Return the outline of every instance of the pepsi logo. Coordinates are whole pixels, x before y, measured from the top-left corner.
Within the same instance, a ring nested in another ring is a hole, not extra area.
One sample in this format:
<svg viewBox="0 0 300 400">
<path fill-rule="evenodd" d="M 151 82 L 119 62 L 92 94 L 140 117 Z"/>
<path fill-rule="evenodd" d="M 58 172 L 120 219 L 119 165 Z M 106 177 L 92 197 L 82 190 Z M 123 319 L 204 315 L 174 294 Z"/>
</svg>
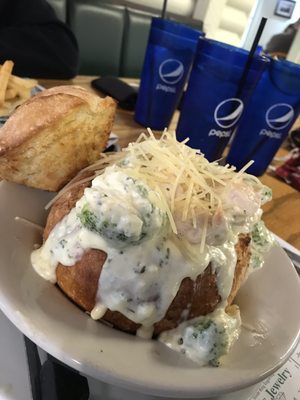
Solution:
<svg viewBox="0 0 300 400">
<path fill-rule="evenodd" d="M 215 110 L 214 115 L 215 120 L 217 124 L 221 127 L 226 129 L 231 127 L 235 125 L 241 116 L 244 108 L 244 104 L 240 99 L 236 98 L 229 98 L 219 103 Z"/>
<path fill-rule="evenodd" d="M 292 106 L 288 104 L 284 103 L 279 103 L 272 106 L 267 110 L 266 115 L 266 122 L 270 128 L 274 129 L 275 130 L 279 130 L 283 129 L 289 125 L 292 121 L 294 117 L 294 110 Z"/>
<path fill-rule="evenodd" d="M 160 65 L 159 70 L 159 75 L 162 81 L 167 84 L 175 84 L 179 82 L 182 78 L 184 73 L 184 68 L 183 64 L 179 60 L 173 59 L 167 59 Z"/>
</svg>

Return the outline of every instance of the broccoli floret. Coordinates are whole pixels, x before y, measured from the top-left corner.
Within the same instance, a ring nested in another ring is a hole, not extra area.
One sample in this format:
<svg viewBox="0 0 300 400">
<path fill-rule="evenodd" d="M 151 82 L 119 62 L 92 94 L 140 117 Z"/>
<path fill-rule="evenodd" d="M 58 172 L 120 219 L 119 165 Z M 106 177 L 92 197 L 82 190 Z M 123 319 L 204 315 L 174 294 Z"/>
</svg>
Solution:
<svg viewBox="0 0 300 400">
<path fill-rule="evenodd" d="M 116 228 L 116 224 L 111 223 L 106 219 L 101 219 L 101 216 L 96 215 L 90 208 L 88 204 L 85 204 L 82 209 L 78 216 L 82 225 L 89 230 L 97 233 L 106 237 L 114 240 L 115 236 L 113 232 L 114 228 Z M 117 238 L 120 240 L 125 240 L 127 237 L 121 237 L 121 235 L 117 233 Z"/>
<path fill-rule="evenodd" d="M 262 205 L 263 204 L 264 204 L 271 200 L 272 198 L 272 189 L 267 186 L 264 186 L 263 189 L 261 196 Z"/>
<path fill-rule="evenodd" d="M 213 320 L 209 318 L 204 317 L 201 321 L 197 322 L 194 326 L 187 329 L 187 334 L 185 338 L 189 341 L 194 341 L 198 344 L 196 346 L 203 349 L 203 351 L 207 352 L 206 356 L 209 364 L 213 366 L 220 366 L 219 358 L 223 355 L 227 353 L 228 347 L 228 335 L 224 327 L 222 324 L 218 324 Z"/>
<path fill-rule="evenodd" d="M 110 188 L 110 183 L 103 184 L 100 180 L 97 187 L 97 182 L 91 188 L 87 188 L 82 199 L 77 205 L 77 214 L 82 226 L 89 230 L 98 234 L 104 238 L 113 241 L 117 244 L 138 244 L 147 237 L 153 234 L 153 231 L 161 228 L 165 223 L 165 213 L 151 201 L 150 190 L 145 184 L 132 177 L 120 172 L 115 172 L 111 180 L 118 182 L 114 188 Z"/>
<path fill-rule="evenodd" d="M 80 214 L 78 216 L 82 225 L 89 230 L 95 232 L 100 233 L 101 230 L 99 226 L 99 221 L 96 215 L 89 208 L 88 204 L 85 204 L 82 209 Z"/>
<path fill-rule="evenodd" d="M 260 221 L 255 224 L 254 224 L 253 228 L 251 232 L 251 238 L 253 242 L 253 243 L 256 247 L 258 246 L 262 248 L 268 245 L 270 241 L 270 240 L 267 229 L 262 221 Z"/>
<path fill-rule="evenodd" d="M 107 239 L 108 239 L 122 243 L 138 243 L 145 235 L 143 232 L 139 237 L 135 236 L 127 236 L 124 231 L 118 228 L 117 224 L 113 222 L 108 220 L 102 213 L 97 214 L 91 210 L 89 205 L 87 202 L 82 208 L 78 216 L 81 223 L 85 228 L 102 236 Z"/>
<path fill-rule="evenodd" d="M 263 221 L 260 221 L 254 224 L 253 228 L 251 232 L 251 255 L 250 264 L 253 269 L 259 269 L 263 264 L 265 255 L 271 247 L 274 241 L 274 239 L 272 235 L 264 225 Z"/>
</svg>

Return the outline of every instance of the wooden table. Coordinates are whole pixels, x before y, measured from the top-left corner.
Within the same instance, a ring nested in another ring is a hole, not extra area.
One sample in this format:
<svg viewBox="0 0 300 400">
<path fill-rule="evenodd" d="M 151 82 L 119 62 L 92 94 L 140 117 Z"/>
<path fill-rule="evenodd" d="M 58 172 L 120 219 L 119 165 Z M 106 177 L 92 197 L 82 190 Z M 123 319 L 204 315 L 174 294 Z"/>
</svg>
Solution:
<svg viewBox="0 0 300 400">
<path fill-rule="evenodd" d="M 273 192 L 273 201 L 264 206 L 264 220 L 268 228 L 282 238 L 300 250 L 300 193 L 290 186 L 274 177 L 267 172 L 261 179 L 263 183 L 269 186 Z M 145 128 L 142 127 L 134 121 L 132 112 L 124 111 L 119 108 L 118 110 L 113 128 L 113 132 L 117 134 L 119 138 L 119 143 L 121 147 L 126 146 L 129 142 L 134 141 Z M 93 77 L 87 76 L 79 76 L 74 79 L 69 81 L 41 80 L 38 82 L 45 87 L 48 88 L 58 85 L 67 84 L 76 84 L 94 91 L 91 87 L 90 83 Z M 171 130 L 176 128 L 178 117 L 178 113 L 176 113 L 169 128 Z M 279 156 L 286 154 L 285 149 L 280 149 L 278 153 Z"/>
</svg>

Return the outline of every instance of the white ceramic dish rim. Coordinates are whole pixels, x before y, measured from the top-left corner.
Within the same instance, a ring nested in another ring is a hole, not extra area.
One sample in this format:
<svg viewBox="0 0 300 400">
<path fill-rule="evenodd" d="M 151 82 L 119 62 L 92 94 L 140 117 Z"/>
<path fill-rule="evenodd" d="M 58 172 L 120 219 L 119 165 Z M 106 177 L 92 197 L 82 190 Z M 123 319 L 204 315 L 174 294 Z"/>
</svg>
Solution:
<svg viewBox="0 0 300 400">
<path fill-rule="evenodd" d="M 252 385 L 264 379 L 282 365 L 293 351 L 299 339 L 299 308 L 300 300 L 299 279 L 289 259 L 278 246 L 274 247 L 267 258 L 265 267 L 252 275 L 242 289 L 237 299 L 241 309 L 244 326 L 240 339 L 226 358 L 223 366 L 218 368 L 208 367 L 200 368 L 191 363 L 181 355 L 167 349 L 156 341 L 146 341 L 118 331 L 94 321 L 69 301 L 57 288 L 41 279 L 32 269 L 29 262 L 30 251 L 37 238 L 37 231 L 30 226 L 15 223 L 14 216 L 19 215 L 37 223 L 42 223 L 45 217 L 43 206 L 52 196 L 45 192 L 2 181 L 0 185 L 0 225 L 6 229 L 0 230 L 0 246 L 1 250 L 0 267 L 0 307 L 4 313 L 25 335 L 50 354 L 74 368 L 101 381 L 145 393 L 161 396 L 198 398 L 226 393 Z"/>
</svg>

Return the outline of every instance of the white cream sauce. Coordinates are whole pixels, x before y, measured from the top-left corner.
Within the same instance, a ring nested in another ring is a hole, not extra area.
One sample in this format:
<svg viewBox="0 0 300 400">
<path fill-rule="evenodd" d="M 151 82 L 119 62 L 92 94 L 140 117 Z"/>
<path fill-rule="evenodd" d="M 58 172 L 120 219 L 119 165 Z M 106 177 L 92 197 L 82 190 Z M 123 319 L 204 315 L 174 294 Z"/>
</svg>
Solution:
<svg viewBox="0 0 300 400">
<path fill-rule="evenodd" d="M 249 272 L 250 273 L 254 270 L 258 269 L 262 267 L 264 263 L 264 256 L 270 249 L 274 243 L 275 240 L 273 235 L 265 226 L 263 221 L 257 221 L 254 225 L 251 231 L 251 252 L 252 256 L 250 261 L 250 265 Z"/>
<path fill-rule="evenodd" d="M 223 207 L 212 216 L 199 216 L 199 220 L 208 217 L 206 241 L 203 252 L 199 254 L 202 224 L 196 226 L 190 221 L 175 220 L 178 231 L 178 236 L 171 231 L 166 213 L 162 208 L 158 193 L 143 182 L 130 176 L 129 170 L 115 165 L 106 169 L 104 173 L 93 180 L 91 188 L 86 188 L 84 194 L 73 209 L 55 226 L 43 246 L 32 253 L 31 261 L 36 272 L 51 282 L 56 283 L 56 268 L 58 263 L 68 266 L 74 265 L 87 249 L 100 249 L 108 254 L 102 269 L 99 281 L 95 307 L 91 313 L 92 318 L 98 319 L 103 316 L 107 308 L 113 311 L 118 311 L 133 321 L 142 325 L 138 332 L 143 337 L 151 337 L 154 323 L 162 319 L 177 292 L 182 280 L 187 276 L 194 280 L 210 263 L 217 275 L 218 288 L 221 299 L 218 309 L 212 318 L 217 320 L 217 325 L 230 325 L 224 311 L 227 299 L 231 289 L 236 261 L 235 245 L 240 232 L 249 232 L 255 222 L 261 218 L 260 195 L 240 181 L 233 187 L 229 187 L 221 193 Z M 174 331 L 174 339 L 170 339 L 171 331 L 167 334 L 169 346 L 177 350 L 178 346 L 172 345 L 179 332 L 184 336 L 185 350 L 194 359 L 201 363 L 199 341 L 191 341 L 193 326 L 198 321 L 187 322 Z M 234 336 L 232 332 L 237 330 L 229 328 L 225 337 Z M 210 339 L 206 338 L 208 349 L 214 339 L 213 334 Z M 207 362 L 206 354 L 203 362 Z"/>
</svg>

